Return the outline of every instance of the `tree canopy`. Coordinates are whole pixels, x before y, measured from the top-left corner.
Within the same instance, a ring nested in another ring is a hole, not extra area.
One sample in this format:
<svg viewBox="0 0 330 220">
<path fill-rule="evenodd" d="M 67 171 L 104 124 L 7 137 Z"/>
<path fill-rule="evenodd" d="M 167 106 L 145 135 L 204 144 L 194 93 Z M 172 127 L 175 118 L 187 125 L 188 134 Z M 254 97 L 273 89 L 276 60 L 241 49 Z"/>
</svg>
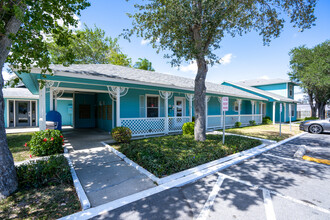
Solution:
<svg viewBox="0 0 330 220">
<path fill-rule="evenodd" d="M 328 40 L 320 44 L 319 44 L 312 48 L 307 48 L 306 46 L 302 46 L 292 49 L 289 53 L 291 59 L 290 62 L 290 67 L 291 71 L 288 73 L 291 79 L 299 83 L 301 88 L 307 93 L 309 97 L 309 101 L 311 108 L 313 116 L 316 116 L 316 109 L 318 109 L 319 117 L 324 118 L 325 117 L 324 112 L 325 105 L 329 102 L 330 98 L 330 40 Z"/>
<path fill-rule="evenodd" d="M 137 62 L 134 64 L 134 68 L 139 69 L 147 70 L 151 71 L 155 71 L 155 70 L 152 66 L 152 62 L 151 62 L 145 58 L 141 59 L 143 58 L 139 58 Z"/>
<path fill-rule="evenodd" d="M 68 41 L 68 45 L 62 46 L 57 44 L 54 41 L 48 44 L 50 54 L 51 62 L 55 64 L 59 64 L 68 65 L 73 63 L 76 64 L 110 64 L 126 66 L 131 66 L 131 59 L 126 55 L 122 53 L 117 38 L 112 38 L 105 35 L 105 31 L 95 26 L 94 29 L 88 27 L 85 23 L 83 30 L 75 30 L 73 36 L 72 34 Z M 59 38 L 61 36 L 55 36 L 55 39 Z"/>
<path fill-rule="evenodd" d="M 2 71 L 5 62 L 11 64 L 16 68 L 28 72 L 32 65 L 42 68 L 42 74 L 49 70 L 50 58 L 46 43 L 44 40 L 44 35 L 53 35 L 60 36 L 56 39 L 56 43 L 63 46 L 67 44 L 72 31 L 62 26 L 76 26 L 78 22 L 75 18 L 76 14 L 79 16 L 81 11 L 90 5 L 86 0 L 5 0 L 0 2 L 0 14 L 1 18 L 0 27 L 0 116 L 0 199 L 7 197 L 11 193 L 15 191 L 17 187 L 17 178 L 12 155 L 8 148 L 4 123 L 4 102 L 2 90 L 4 84 L 2 75 Z"/>
<path fill-rule="evenodd" d="M 220 44 L 225 36 L 235 37 L 237 35 L 241 35 L 254 30 L 258 32 L 262 37 L 264 44 L 269 44 L 272 38 L 279 37 L 280 33 L 283 28 L 286 15 L 292 23 L 302 31 L 312 26 L 315 18 L 313 14 L 316 0 L 249 0 L 243 1 L 221 0 L 151 0 L 147 2 L 134 4 L 137 10 L 136 14 L 128 14 L 133 21 L 132 28 L 125 31 L 125 37 L 129 39 L 134 34 L 149 41 L 157 51 L 166 50 L 165 58 L 169 58 L 172 65 L 176 66 L 180 65 L 182 61 L 196 61 L 198 69 L 195 80 L 195 140 L 202 141 L 206 140 L 205 113 L 205 98 L 206 92 L 205 81 L 208 69 L 208 64 L 212 64 L 219 61 L 214 51 L 220 48 Z"/>
</svg>

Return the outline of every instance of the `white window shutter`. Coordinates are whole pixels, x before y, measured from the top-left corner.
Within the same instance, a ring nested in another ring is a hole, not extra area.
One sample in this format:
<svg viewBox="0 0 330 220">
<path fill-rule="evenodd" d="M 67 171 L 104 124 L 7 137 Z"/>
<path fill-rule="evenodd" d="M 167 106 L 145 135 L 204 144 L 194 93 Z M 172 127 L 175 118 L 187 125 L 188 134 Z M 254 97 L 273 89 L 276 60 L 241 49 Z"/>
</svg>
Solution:
<svg viewBox="0 0 330 220">
<path fill-rule="evenodd" d="M 139 107 L 140 111 L 140 117 L 142 118 L 146 117 L 145 114 L 145 97 L 144 95 L 140 95 L 140 103 L 139 101 L 140 109 Z"/>
</svg>

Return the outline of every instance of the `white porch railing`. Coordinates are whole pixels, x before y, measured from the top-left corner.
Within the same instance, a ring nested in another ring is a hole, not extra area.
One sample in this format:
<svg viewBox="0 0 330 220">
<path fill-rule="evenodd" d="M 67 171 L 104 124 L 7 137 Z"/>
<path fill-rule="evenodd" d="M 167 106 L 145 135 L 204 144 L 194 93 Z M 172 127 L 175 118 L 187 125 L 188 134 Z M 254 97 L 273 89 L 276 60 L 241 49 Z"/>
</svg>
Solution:
<svg viewBox="0 0 330 220">
<path fill-rule="evenodd" d="M 184 123 L 189 122 L 190 118 L 189 116 L 185 117 L 168 117 L 168 121 L 167 122 L 165 117 L 151 118 L 121 118 L 121 126 L 127 127 L 131 129 L 132 133 L 132 136 L 136 136 L 149 135 L 158 134 L 181 131 Z M 166 132 L 166 128 L 168 129 Z"/>
<path fill-rule="evenodd" d="M 149 135 L 156 134 L 160 134 L 165 132 L 165 124 L 166 118 L 164 117 L 160 117 L 158 118 L 121 118 L 121 126 L 130 128 L 132 132 L 132 136 Z"/>
<path fill-rule="evenodd" d="M 187 116 L 183 117 L 169 117 L 167 122 L 165 117 L 153 118 L 121 118 L 121 126 L 130 128 L 132 132 L 132 136 L 138 136 L 158 134 L 164 134 L 172 132 L 178 132 L 182 131 L 182 127 L 184 123 L 189 122 L 190 118 L 191 117 Z M 208 125 L 208 129 L 217 129 L 222 128 L 222 115 L 208 115 L 207 118 Z M 255 120 L 257 124 L 262 124 L 262 117 L 261 113 L 256 115 L 240 115 L 240 120 L 243 126 L 249 125 L 249 121 Z M 239 115 L 226 115 L 226 127 L 233 127 L 238 120 L 239 122 Z"/>
<path fill-rule="evenodd" d="M 173 132 L 182 131 L 182 127 L 184 123 L 189 122 L 190 118 L 189 116 L 187 117 L 169 117 L 168 120 L 168 126 L 169 132 Z"/>
</svg>

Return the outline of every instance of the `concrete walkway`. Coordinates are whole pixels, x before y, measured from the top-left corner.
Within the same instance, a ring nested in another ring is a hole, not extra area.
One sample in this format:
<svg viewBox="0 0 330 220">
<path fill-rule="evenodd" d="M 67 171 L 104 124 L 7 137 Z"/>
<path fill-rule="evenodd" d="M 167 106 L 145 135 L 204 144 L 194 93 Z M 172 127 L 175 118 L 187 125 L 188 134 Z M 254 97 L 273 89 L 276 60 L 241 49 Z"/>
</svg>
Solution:
<svg viewBox="0 0 330 220">
<path fill-rule="evenodd" d="M 120 159 L 119 157 L 112 153 L 100 143 L 102 141 L 107 142 L 111 141 L 110 135 L 106 132 L 95 129 L 92 130 L 82 129 L 80 130 L 73 130 L 64 132 L 64 136 L 70 144 L 68 148 L 70 155 L 72 161 L 79 179 L 83 187 L 92 206 L 93 207 L 136 193 L 152 187 L 157 186 L 146 176 L 141 174 L 134 168 L 130 166 Z"/>
</svg>

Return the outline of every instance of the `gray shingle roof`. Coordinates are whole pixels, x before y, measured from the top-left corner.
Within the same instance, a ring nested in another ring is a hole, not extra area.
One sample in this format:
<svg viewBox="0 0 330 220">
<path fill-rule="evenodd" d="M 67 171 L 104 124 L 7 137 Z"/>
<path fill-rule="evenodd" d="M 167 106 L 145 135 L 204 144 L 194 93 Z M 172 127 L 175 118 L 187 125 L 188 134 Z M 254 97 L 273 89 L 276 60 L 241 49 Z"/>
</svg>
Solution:
<svg viewBox="0 0 330 220">
<path fill-rule="evenodd" d="M 79 77 L 79 75 L 92 76 L 102 79 L 106 79 L 110 81 L 113 79 L 117 79 L 126 80 L 132 83 L 136 82 L 145 84 L 146 85 L 158 85 L 171 88 L 177 88 L 181 89 L 194 90 L 194 80 L 189 78 L 182 77 L 173 75 L 143 70 L 120 66 L 108 64 L 75 64 L 68 67 L 61 65 L 51 65 L 50 67 L 54 72 L 55 76 L 58 72 L 70 73 L 75 74 Z M 232 96 L 251 99 L 260 100 L 267 100 L 259 96 L 228 86 L 226 86 L 209 82 L 206 82 L 207 92 L 215 94 Z M 33 69 L 32 71 L 39 69 Z"/>
<path fill-rule="evenodd" d="M 266 96 L 278 101 L 289 102 L 298 102 L 294 100 L 277 94 L 263 90 L 253 87 L 249 86 L 239 83 L 235 83 L 227 81 L 227 83 L 237 86 L 242 87 L 240 88 L 246 89 L 250 91 L 255 92 L 262 95 Z"/>
<path fill-rule="evenodd" d="M 38 99 L 39 97 L 38 95 L 34 95 L 26 88 L 4 88 L 3 90 L 3 94 L 4 98 L 21 98 L 34 99 Z"/>
<path fill-rule="evenodd" d="M 288 83 L 290 82 L 295 84 L 297 84 L 287 79 L 282 79 L 278 78 L 276 79 L 255 79 L 242 81 L 238 82 L 239 84 L 249 86 L 254 86 L 269 85 L 273 84 Z"/>
</svg>

